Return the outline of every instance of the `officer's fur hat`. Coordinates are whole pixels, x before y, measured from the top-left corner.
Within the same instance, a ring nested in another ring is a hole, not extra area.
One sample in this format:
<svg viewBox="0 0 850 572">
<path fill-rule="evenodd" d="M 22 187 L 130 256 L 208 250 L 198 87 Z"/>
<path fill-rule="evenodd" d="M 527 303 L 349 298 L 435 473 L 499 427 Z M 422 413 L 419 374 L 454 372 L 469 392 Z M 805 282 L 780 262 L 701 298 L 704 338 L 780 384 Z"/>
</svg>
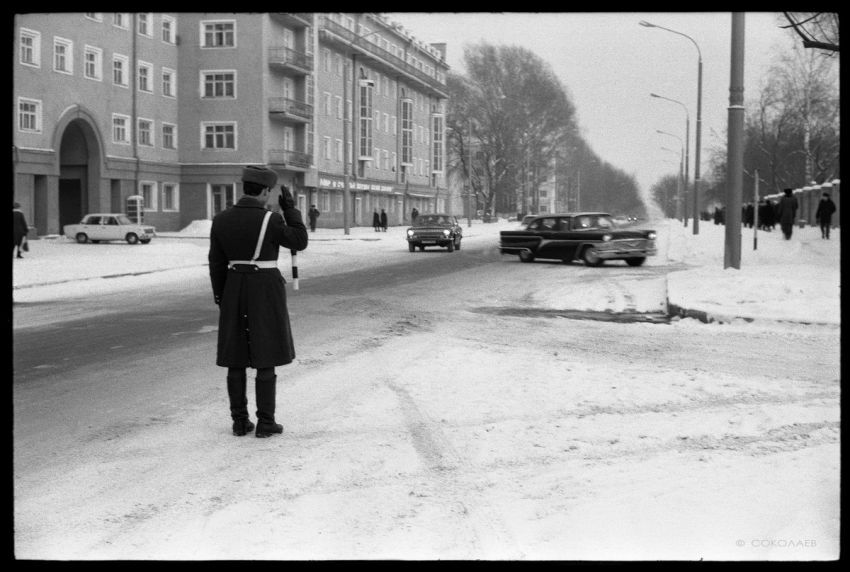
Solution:
<svg viewBox="0 0 850 572">
<path fill-rule="evenodd" d="M 258 166 L 248 165 L 243 168 L 242 175 L 242 182 L 252 182 L 270 188 L 274 187 L 277 181 L 277 174 L 272 170 L 264 166 Z"/>
</svg>

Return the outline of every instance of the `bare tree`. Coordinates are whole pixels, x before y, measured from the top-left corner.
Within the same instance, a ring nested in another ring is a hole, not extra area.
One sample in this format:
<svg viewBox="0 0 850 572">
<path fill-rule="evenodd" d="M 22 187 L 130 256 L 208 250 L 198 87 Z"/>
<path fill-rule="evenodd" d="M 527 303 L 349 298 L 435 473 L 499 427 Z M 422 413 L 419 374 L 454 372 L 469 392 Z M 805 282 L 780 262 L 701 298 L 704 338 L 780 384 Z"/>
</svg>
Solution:
<svg viewBox="0 0 850 572">
<path fill-rule="evenodd" d="M 781 27 L 793 30 L 802 40 L 803 47 L 824 50 L 832 52 L 839 52 L 839 16 L 837 12 L 783 12 L 789 24 Z"/>
</svg>

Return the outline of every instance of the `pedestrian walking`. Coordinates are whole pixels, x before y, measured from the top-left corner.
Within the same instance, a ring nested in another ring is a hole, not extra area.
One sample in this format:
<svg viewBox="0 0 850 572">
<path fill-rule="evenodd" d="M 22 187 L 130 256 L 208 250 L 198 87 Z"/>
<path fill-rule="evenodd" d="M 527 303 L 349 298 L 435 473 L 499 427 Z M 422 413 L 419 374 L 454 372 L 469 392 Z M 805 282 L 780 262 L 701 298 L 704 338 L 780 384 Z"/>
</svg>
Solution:
<svg viewBox="0 0 850 572">
<path fill-rule="evenodd" d="M 824 192 L 817 208 L 815 216 L 820 226 L 822 235 L 822 239 L 829 239 L 832 215 L 835 213 L 836 209 L 835 203 L 832 201 L 828 192 Z"/>
<path fill-rule="evenodd" d="M 784 236 L 785 240 L 790 240 L 793 230 L 793 226 L 796 216 L 798 205 L 797 199 L 792 194 L 792 189 L 788 188 L 784 190 L 784 196 L 780 198 L 779 202 L 776 209 L 777 218 Z"/>
<path fill-rule="evenodd" d="M 755 209 L 754 206 L 751 202 L 748 202 L 744 208 L 743 219 L 745 227 L 752 228 L 754 224 Z"/>
<path fill-rule="evenodd" d="M 17 250 L 16 258 L 23 258 L 22 253 L 21 255 L 22 250 L 28 251 L 28 247 L 26 242 L 26 238 L 29 228 L 24 214 L 20 209 L 20 204 L 14 201 L 13 206 L 13 254 Z"/>
<path fill-rule="evenodd" d="M 385 232 L 387 231 L 388 222 L 388 218 L 386 213 L 384 209 L 381 209 L 380 219 L 380 223 L 382 231 Z"/>
<path fill-rule="evenodd" d="M 413 224 L 415 224 L 418 217 L 419 213 L 418 209 L 414 207 L 411 212 L 411 220 Z"/>
<path fill-rule="evenodd" d="M 317 220 L 321 213 L 317 208 L 315 204 L 312 204 L 308 212 L 308 215 L 311 232 L 315 232 L 316 228 Z"/>
<path fill-rule="evenodd" d="M 770 199 L 765 199 L 765 207 L 764 218 L 765 230 L 769 232 L 774 230 L 776 222 L 776 208 L 774 204 Z M 762 218 L 760 215 L 760 220 Z"/>
<path fill-rule="evenodd" d="M 286 299 L 285 282 L 277 266 L 279 248 L 300 251 L 308 246 L 308 233 L 290 191 L 282 185 L 278 201 L 282 213 L 271 212 L 266 205 L 270 192 L 277 180 L 276 172 L 266 167 L 246 166 L 242 173 L 243 195 L 236 204 L 215 216 L 212 222 L 208 260 L 214 300 L 220 308 L 216 364 L 228 368 L 227 385 L 234 435 L 241 436 L 255 429 L 248 415 L 246 391 L 247 382 L 246 367 L 256 369 L 255 391 L 257 411 L 256 437 L 267 437 L 283 432 L 283 427 L 275 421 L 276 397 L 276 380 L 275 367 L 289 364 L 294 360 L 295 353 Z"/>
<path fill-rule="evenodd" d="M 381 229 L 381 225 L 380 216 L 376 208 L 373 212 L 373 227 L 375 232 L 379 232 Z"/>
</svg>

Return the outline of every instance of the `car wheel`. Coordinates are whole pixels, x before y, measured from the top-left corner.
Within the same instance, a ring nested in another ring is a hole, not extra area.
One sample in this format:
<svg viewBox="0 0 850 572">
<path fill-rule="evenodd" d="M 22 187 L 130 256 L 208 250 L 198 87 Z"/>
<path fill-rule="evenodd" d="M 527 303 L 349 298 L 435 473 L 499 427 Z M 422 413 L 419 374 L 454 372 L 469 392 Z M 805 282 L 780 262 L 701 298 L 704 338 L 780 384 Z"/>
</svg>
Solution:
<svg viewBox="0 0 850 572">
<path fill-rule="evenodd" d="M 415 250 L 415 245 L 411 242 L 408 243 L 409 251 L 410 252 L 414 252 Z"/>
<path fill-rule="evenodd" d="M 97 244 L 101 241 L 99 240 L 92 240 L 91 241 L 93 244 Z"/>
<path fill-rule="evenodd" d="M 571 258 L 563 258 L 562 261 L 563 264 L 570 265 L 573 263 L 573 259 Z"/>
<path fill-rule="evenodd" d="M 151 242 L 151 239 L 142 239 L 139 241 L 143 244 L 147 244 Z"/>
<path fill-rule="evenodd" d="M 139 240 L 138 236 L 134 233 L 128 233 L 125 238 L 128 244 L 135 244 L 139 242 Z"/>
<path fill-rule="evenodd" d="M 420 251 L 424 251 L 425 250 L 425 246 L 423 245 L 419 245 L 419 249 Z"/>
<path fill-rule="evenodd" d="M 448 252 L 454 252 L 455 248 L 455 244 L 453 239 L 449 241 L 447 246 Z"/>
<path fill-rule="evenodd" d="M 455 244 L 455 248 L 456 250 L 460 250 L 461 248 L 461 238 L 458 238 Z"/>
<path fill-rule="evenodd" d="M 644 257 L 637 257 L 633 258 L 627 258 L 626 261 L 629 266 L 640 266 L 645 262 L 646 258 Z"/>
<path fill-rule="evenodd" d="M 598 256 L 595 248 L 591 246 L 587 246 L 582 252 L 582 258 L 586 265 L 593 267 L 599 266 L 603 263 L 603 259 Z"/>
<path fill-rule="evenodd" d="M 525 263 L 529 263 L 534 261 L 534 256 L 530 251 L 526 250 L 523 250 L 519 252 L 519 260 Z"/>
<path fill-rule="evenodd" d="M 88 240 L 88 236 L 84 233 L 78 233 L 75 238 L 76 238 L 76 242 L 80 244 L 85 244 Z"/>
</svg>

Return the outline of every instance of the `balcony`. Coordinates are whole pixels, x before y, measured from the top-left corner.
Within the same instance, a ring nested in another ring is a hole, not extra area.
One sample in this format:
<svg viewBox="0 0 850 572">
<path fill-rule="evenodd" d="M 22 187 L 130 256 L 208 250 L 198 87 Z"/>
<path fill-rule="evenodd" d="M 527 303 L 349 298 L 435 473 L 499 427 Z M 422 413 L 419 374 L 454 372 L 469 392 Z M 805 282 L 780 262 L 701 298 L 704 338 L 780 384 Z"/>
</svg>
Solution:
<svg viewBox="0 0 850 572">
<path fill-rule="evenodd" d="M 268 150 L 269 163 L 271 166 L 293 170 L 302 171 L 309 169 L 312 161 L 311 155 L 301 152 L 289 150 L 275 149 Z"/>
<path fill-rule="evenodd" d="M 279 119 L 285 122 L 290 123 L 304 124 L 313 121 L 313 106 L 300 101 L 282 97 L 272 97 L 268 99 L 269 113 L 272 118 Z"/>
<path fill-rule="evenodd" d="M 312 26 L 312 13 L 270 13 L 271 17 L 285 25 L 297 28 Z"/>
<path fill-rule="evenodd" d="M 352 46 L 356 47 L 359 55 L 393 72 L 400 72 L 419 81 L 425 87 L 440 97 L 448 97 L 445 84 L 432 77 L 388 51 L 359 36 L 350 30 L 324 16 L 319 17 L 319 32 L 322 39 L 347 47 Z"/>
<path fill-rule="evenodd" d="M 312 73 L 313 63 L 313 56 L 295 50 L 287 47 L 269 47 L 269 65 L 278 68 L 282 71 L 296 74 L 297 75 L 306 75 Z"/>
</svg>

